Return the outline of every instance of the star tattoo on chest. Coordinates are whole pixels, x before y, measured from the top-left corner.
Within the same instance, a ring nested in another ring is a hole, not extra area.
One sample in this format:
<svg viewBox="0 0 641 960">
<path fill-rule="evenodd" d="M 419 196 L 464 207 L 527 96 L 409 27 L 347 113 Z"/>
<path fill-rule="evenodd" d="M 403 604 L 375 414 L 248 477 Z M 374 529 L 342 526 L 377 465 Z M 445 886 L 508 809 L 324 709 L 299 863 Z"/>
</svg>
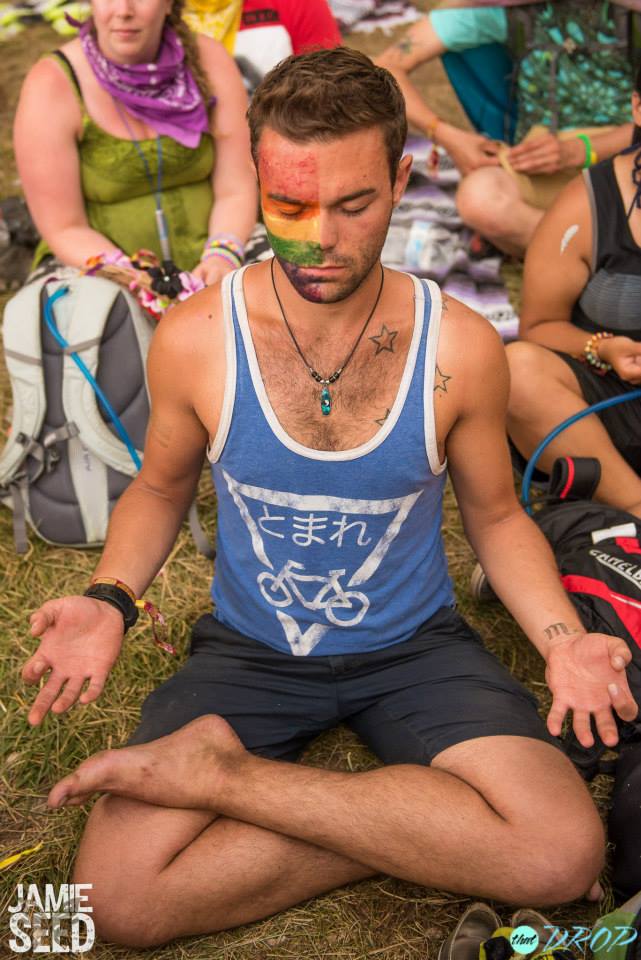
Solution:
<svg viewBox="0 0 641 960">
<path fill-rule="evenodd" d="M 394 342 L 398 334 L 398 331 L 390 331 L 384 323 L 381 331 L 378 335 L 368 337 L 374 344 L 376 349 L 375 356 L 384 351 L 394 352 Z"/>
<path fill-rule="evenodd" d="M 387 408 L 384 416 L 378 419 L 375 419 L 375 423 L 382 427 L 385 422 L 389 416 L 391 411 L 390 412 L 390 408 Z"/>
<path fill-rule="evenodd" d="M 447 393 L 447 382 L 452 379 L 451 375 L 447 375 L 442 372 L 438 366 L 436 366 L 435 375 L 434 388 L 434 392 L 441 390 L 442 392 Z"/>
</svg>

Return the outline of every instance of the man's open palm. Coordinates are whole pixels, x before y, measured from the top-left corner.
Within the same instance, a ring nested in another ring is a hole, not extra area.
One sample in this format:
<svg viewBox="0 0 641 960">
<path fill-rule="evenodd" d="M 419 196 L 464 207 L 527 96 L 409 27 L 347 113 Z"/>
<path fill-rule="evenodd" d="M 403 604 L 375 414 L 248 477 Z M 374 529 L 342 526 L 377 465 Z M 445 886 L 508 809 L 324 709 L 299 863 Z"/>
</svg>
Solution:
<svg viewBox="0 0 641 960">
<path fill-rule="evenodd" d="M 22 678 L 26 683 L 36 684 L 48 673 L 46 681 L 35 700 L 28 717 L 29 722 L 34 726 L 40 723 L 49 709 L 58 714 L 70 708 L 76 701 L 85 704 L 97 699 L 103 689 L 108 675 L 120 652 L 124 631 L 123 617 L 119 611 L 106 602 L 79 596 L 71 596 L 46 602 L 30 616 L 31 635 L 42 638 L 39 647 L 22 669 Z"/>
<path fill-rule="evenodd" d="M 574 634 L 551 648 L 547 658 L 546 681 L 553 695 L 553 703 L 546 722 L 552 735 L 559 736 L 567 710 L 573 711 L 573 727 L 580 744 L 589 748 L 594 742 L 589 719 L 593 714 L 599 735 L 605 745 L 614 746 L 619 739 L 612 707 L 623 721 L 631 721 L 637 716 L 638 707 L 629 689 L 625 669 L 631 658 L 629 648 L 621 639 L 597 633 Z"/>
</svg>

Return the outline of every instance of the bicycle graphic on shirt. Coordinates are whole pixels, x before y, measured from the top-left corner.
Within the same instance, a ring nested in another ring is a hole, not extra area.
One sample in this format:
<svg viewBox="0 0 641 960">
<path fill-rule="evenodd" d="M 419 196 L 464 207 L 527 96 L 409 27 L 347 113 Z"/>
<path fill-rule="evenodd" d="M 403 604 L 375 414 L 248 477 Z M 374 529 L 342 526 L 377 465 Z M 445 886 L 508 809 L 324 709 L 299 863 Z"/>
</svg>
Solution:
<svg viewBox="0 0 641 960">
<path fill-rule="evenodd" d="M 339 579 L 347 573 L 345 569 L 330 570 L 328 576 L 303 573 L 305 565 L 292 560 L 288 560 L 277 575 L 267 571 L 260 573 L 257 579 L 261 594 L 270 605 L 280 608 L 288 607 L 297 599 L 306 609 L 315 611 L 322 610 L 330 623 L 337 627 L 354 626 L 361 622 L 370 605 L 369 597 L 359 591 L 344 591 Z M 316 591 L 310 599 L 309 589 L 304 592 L 304 587 L 312 586 Z"/>
<path fill-rule="evenodd" d="M 250 485 L 239 481 L 221 467 L 222 476 L 250 539 L 252 553 L 262 568 L 250 577 L 263 599 L 273 608 L 288 645 L 294 655 L 307 657 L 332 627 L 349 628 L 361 623 L 371 607 L 370 599 L 363 591 L 385 561 L 388 552 L 422 493 L 422 489 L 391 499 L 356 499 L 317 494 L 300 494 Z M 312 573 L 305 564 L 274 553 L 278 545 L 285 547 L 287 531 L 297 546 L 306 546 L 290 534 L 292 530 L 302 533 L 297 525 L 301 517 L 319 518 L 327 529 L 335 526 L 337 531 L 331 549 L 325 541 L 317 542 L 318 527 L 309 528 L 309 545 L 324 549 L 314 557 L 314 563 L 323 565 L 319 573 Z M 344 537 L 350 529 L 358 547 L 368 547 L 349 560 L 356 561 L 352 571 L 336 551 L 339 531 Z M 296 619 L 301 607 L 313 614 L 304 625 Z M 323 563 L 322 554 L 327 549 L 328 563 Z M 370 523 L 365 538 L 365 524 Z M 337 520 L 329 522 L 333 514 Z M 290 527 L 276 525 L 289 523 Z"/>
</svg>

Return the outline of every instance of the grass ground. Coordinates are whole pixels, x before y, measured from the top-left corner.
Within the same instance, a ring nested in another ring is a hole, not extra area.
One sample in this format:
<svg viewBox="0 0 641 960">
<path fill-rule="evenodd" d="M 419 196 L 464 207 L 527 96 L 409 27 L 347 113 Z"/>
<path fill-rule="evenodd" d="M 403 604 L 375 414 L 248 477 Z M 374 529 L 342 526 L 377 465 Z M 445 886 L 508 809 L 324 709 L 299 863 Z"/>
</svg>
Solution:
<svg viewBox="0 0 641 960">
<path fill-rule="evenodd" d="M 0 874 L 0 958 L 10 957 L 6 906 L 14 900 L 16 883 L 61 883 L 68 880 L 74 852 L 87 812 L 81 809 L 48 813 L 44 801 L 51 785 L 94 751 L 120 745 L 134 727 L 142 698 L 175 670 L 175 661 L 151 645 L 145 627 L 129 634 L 122 656 L 100 701 L 61 718 L 49 718 L 37 731 L 27 727 L 26 714 L 34 693 L 21 684 L 20 669 L 34 647 L 26 630 L 28 612 L 47 599 L 83 588 L 96 562 L 96 553 L 50 548 L 33 538 L 29 554 L 19 558 L 14 554 L 9 511 L 2 510 L 0 520 L 0 857 L 44 841 L 41 851 Z M 134 960 L 152 955 L 155 960 L 356 960 L 402 960 L 434 958 L 441 940 L 450 932 L 469 900 L 381 876 L 302 904 L 268 920 L 214 936 L 187 940 L 148 953 L 98 944 L 89 955 L 97 960 Z M 539 695 L 544 706 L 548 703 L 541 660 L 500 605 L 477 606 L 469 597 L 468 580 L 475 561 L 463 535 L 453 495 L 447 491 L 443 530 L 460 609 L 481 633 L 488 647 L 525 683 Z M 188 627 L 208 606 L 209 563 L 196 554 L 188 534 L 183 532 L 149 596 L 171 615 L 172 640 L 183 658 L 188 640 Z M 1 48 L 0 69 L 0 197 L 20 191 L 10 146 L 11 121 L 21 80 L 30 64 L 59 40 L 46 26 L 34 26 Z M 315 741 L 302 762 L 336 769 L 358 771 L 378 763 L 351 732 L 341 728 Z M 418 80 L 439 113 L 460 121 L 461 115 L 438 64 L 422 69 Z M 593 922 L 595 907 L 582 902 L 552 911 L 550 915 L 559 925 Z M 349 37 L 347 42 L 376 54 L 390 39 L 376 34 Z M 0 418 L 7 427 L 11 399 L 5 370 L 0 371 Z M 610 781 L 600 777 L 592 787 L 600 808 L 605 811 Z M 207 483 L 202 484 L 202 513 L 213 519 L 215 505 Z M 518 294 L 518 275 L 512 273 L 510 286 Z M 497 903 L 498 911 L 508 918 L 509 910 Z M 426 9 L 433 4 L 425 0 L 417 5 Z"/>
</svg>

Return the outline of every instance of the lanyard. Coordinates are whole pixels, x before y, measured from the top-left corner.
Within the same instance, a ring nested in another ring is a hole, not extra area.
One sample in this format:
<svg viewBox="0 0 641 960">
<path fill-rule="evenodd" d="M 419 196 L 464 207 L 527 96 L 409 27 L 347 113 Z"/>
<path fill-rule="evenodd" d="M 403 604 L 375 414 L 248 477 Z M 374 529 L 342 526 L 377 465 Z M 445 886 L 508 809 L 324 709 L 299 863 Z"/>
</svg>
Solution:
<svg viewBox="0 0 641 960">
<path fill-rule="evenodd" d="M 134 146 L 142 161 L 147 179 L 155 195 L 155 211 L 156 225 L 163 261 L 171 261 L 171 250 L 169 240 L 168 225 L 162 205 L 162 193 L 163 161 L 161 135 L 157 135 L 157 176 L 155 189 L 152 175 L 148 160 L 133 132 L 125 114 L 118 100 L 114 98 L 114 102 Z"/>
</svg>

